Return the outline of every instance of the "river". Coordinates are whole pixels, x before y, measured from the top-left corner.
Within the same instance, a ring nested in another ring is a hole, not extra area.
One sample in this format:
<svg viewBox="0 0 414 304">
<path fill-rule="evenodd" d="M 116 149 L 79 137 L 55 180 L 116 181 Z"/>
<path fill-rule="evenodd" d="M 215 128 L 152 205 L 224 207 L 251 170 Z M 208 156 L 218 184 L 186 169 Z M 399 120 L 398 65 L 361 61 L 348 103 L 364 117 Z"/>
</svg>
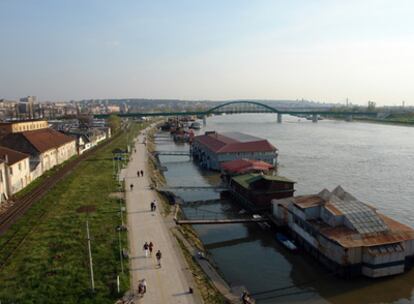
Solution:
<svg viewBox="0 0 414 304">
<path fill-rule="evenodd" d="M 296 181 L 296 195 L 317 193 L 324 188 L 331 190 L 338 184 L 361 200 L 375 206 L 379 211 L 404 223 L 414 227 L 414 139 L 414 128 L 410 127 L 326 120 L 317 123 L 284 115 L 282 124 L 276 123 L 276 115 L 268 114 L 238 114 L 207 118 L 207 126 L 199 134 L 209 130 L 221 132 L 237 131 L 268 139 L 279 151 L 279 165 L 278 174 Z M 236 224 L 232 225 L 199 225 L 194 227 L 226 280 L 233 285 L 245 285 L 259 303 L 414 303 L 414 270 L 398 276 L 374 280 L 363 278 L 348 280 L 337 278 L 304 252 L 293 254 L 287 251 L 276 242 L 272 233 L 261 230 L 257 224 Z M 199 186 L 214 185 L 220 182 L 217 173 L 203 171 L 185 157 L 162 156 L 161 161 L 168 169 L 165 175 L 169 186 Z M 190 206 L 183 209 L 190 218 L 213 213 L 223 217 L 232 217 L 240 210 L 235 204 L 217 201 L 199 206 Z M 213 190 L 207 189 L 202 191 L 177 191 L 178 195 L 188 201 L 215 199 L 220 195 Z M 157 150 L 188 151 L 188 145 L 177 145 L 160 137 L 157 141 Z M 164 138 L 167 133 L 161 134 Z"/>
</svg>

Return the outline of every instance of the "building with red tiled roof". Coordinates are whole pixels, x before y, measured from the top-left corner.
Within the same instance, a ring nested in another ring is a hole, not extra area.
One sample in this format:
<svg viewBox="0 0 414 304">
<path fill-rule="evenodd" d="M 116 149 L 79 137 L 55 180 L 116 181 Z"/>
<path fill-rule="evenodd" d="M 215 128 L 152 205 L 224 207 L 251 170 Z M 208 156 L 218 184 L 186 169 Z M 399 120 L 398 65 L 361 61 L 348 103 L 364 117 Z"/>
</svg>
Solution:
<svg viewBox="0 0 414 304">
<path fill-rule="evenodd" d="M 191 147 L 191 153 L 194 159 L 198 160 L 201 166 L 213 170 L 220 170 L 220 163 L 241 159 L 247 159 L 263 161 L 273 166 L 275 166 L 277 162 L 277 149 L 270 143 L 267 140 L 237 132 L 224 133 L 220 134 L 213 131 L 194 137 Z"/>
<path fill-rule="evenodd" d="M 50 128 L 44 128 L 36 130 L 16 133 L 9 133 L 0 140 L 0 145 L 30 155 L 30 161 L 31 177 L 33 179 L 39 176 L 44 172 L 65 161 L 76 154 L 76 139 L 72 137 L 63 134 Z"/>
<path fill-rule="evenodd" d="M 30 165 L 29 160 L 30 156 L 21 152 L 10 149 L 6 147 L 0 146 L 0 158 L 4 165 L 4 169 L 0 171 L 0 183 L 4 183 L 4 192 L 7 198 L 21 190 L 25 187 L 31 182 Z"/>
</svg>

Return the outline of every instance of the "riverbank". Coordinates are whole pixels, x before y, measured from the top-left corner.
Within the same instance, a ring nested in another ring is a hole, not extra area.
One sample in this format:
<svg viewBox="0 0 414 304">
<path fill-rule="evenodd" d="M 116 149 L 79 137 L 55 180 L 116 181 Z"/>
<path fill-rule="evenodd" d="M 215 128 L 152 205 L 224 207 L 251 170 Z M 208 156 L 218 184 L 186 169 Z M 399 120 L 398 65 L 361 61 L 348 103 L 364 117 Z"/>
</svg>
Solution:
<svg viewBox="0 0 414 304">
<path fill-rule="evenodd" d="M 203 299 L 204 303 L 208 304 L 223 303 L 240 303 L 241 287 L 234 291 L 220 275 L 216 265 L 212 261 L 205 247 L 194 229 L 190 226 L 179 226 L 175 224 L 174 218 L 183 216 L 177 205 L 173 207 L 165 196 L 160 195 L 166 220 L 170 223 L 170 228 L 177 240 L 187 262 L 190 266 L 195 281 Z M 165 178 L 163 173 L 158 170 L 157 161 L 153 161 L 151 174 L 158 179 L 160 175 L 165 184 Z M 152 137 L 148 147 L 154 151 L 156 147 Z M 203 252 L 205 258 L 199 259 L 197 252 Z"/>
<path fill-rule="evenodd" d="M 393 125 L 404 126 L 414 126 L 414 121 L 408 121 L 390 120 L 380 119 L 362 118 L 354 118 L 353 121 L 363 122 L 377 124 Z"/>
<path fill-rule="evenodd" d="M 144 124 L 132 124 L 131 129 L 122 133 L 107 146 L 93 154 L 61 181 L 40 200 L 0 238 L 1 261 L 5 262 L 5 256 L 12 252 L 11 258 L 0 268 L 0 302 L 5 303 L 26 303 L 30 302 L 49 303 L 65 302 L 70 303 L 113 303 L 124 291 L 129 290 L 128 267 L 124 267 L 124 275 L 121 271 L 118 234 L 116 228 L 121 222 L 119 214 L 119 200 L 113 197 L 113 193 L 118 191 L 118 184 L 113 178 L 112 150 L 117 149 L 125 149 L 128 143 L 128 134 L 137 134 Z M 91 247 L 94 266 L 94 276 L 95 292 L 91 292 L 91 282 L 89 268 L 86 231 L 86 220 L 88 220 L 91 237 Z M 120 275 L 120 294 L 117 290 L 117 275 Z M 126 234 L 121 234 L 121 243 L 126 245 Z M 89 210 L 88 214 L 82 210 Z"/>
</svg>

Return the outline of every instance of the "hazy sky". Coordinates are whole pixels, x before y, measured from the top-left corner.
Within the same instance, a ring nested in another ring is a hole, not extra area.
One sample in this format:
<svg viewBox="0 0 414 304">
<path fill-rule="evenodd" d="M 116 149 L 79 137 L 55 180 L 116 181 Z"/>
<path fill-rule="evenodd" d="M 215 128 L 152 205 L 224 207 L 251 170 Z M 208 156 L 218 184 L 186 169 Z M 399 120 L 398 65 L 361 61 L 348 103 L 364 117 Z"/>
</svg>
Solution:
<svg viewBox="0 0 414 304">
<path fill-rule="evenodd" d="M 0 0 L 0 97 L 13 98 L 34 94 L 41 100 L 100 98 L 126 98 L 130 97 L 196 99 L 305 99 L 342 102 L 348 97 L 351 103 L 365 104 L 369 99 L 381 104 L 401 104 L 402 99 L 414 106 L 414 1 L 322 0 L 285 1 L 175 0 L 123 1 L 85 0 Z"/>
</svg>

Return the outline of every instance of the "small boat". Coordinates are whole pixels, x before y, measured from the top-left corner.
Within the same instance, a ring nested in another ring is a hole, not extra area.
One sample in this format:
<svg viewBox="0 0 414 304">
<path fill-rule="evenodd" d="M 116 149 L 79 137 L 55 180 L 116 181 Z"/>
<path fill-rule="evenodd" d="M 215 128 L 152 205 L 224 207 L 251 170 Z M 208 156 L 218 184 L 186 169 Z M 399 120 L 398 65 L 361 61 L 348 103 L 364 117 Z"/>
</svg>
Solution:
<svg viewBox="0 0 414 304">
<path fill-rule="evenodd" d="M 276 233 L 276 239 L 281 243 L 288 249 L 292 251 L 297 251 L 297 248 L 295 244 L 294 244 L 292 240 L 291 240 L 285 235 L 281 233 Z"/>
<path fill-rule="evenodd" d="M 201 129 L 201 124 L 198 122 L 193 122 L 192 124 L 191 122 L 190 128 L 193 129 L 197 130 Z"/>
<path fill-rule="evenodd" d="M 270 229 L 272 227 L 266 222 L 257 222 L 258 225 L 264 230 Z M 257 214 L 254 214 L 252 215 L 253 219 L 260 219 L 263 217 Z"/>
</svg>

